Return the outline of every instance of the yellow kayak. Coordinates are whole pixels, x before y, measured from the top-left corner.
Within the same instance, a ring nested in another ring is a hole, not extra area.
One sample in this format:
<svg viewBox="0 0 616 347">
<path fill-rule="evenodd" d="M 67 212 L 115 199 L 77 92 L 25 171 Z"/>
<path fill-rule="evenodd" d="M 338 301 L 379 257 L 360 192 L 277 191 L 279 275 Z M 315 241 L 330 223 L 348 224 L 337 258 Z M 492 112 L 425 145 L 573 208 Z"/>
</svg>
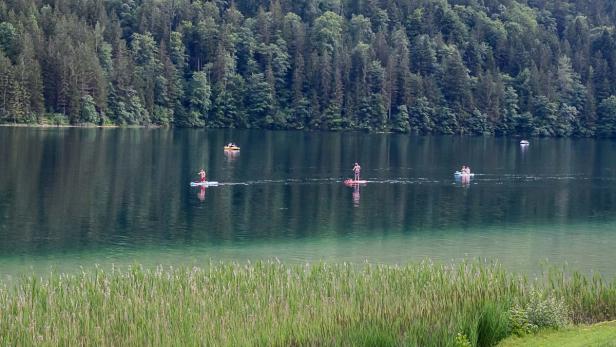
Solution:
<svg viewBox="0 0 616 347">
<path fill-rule="evenodd" d="M 236 146 L 224 146 L 224 150 L 227 151 L 239 151 L 240 149 L 240 147 Z"/>
</svg>

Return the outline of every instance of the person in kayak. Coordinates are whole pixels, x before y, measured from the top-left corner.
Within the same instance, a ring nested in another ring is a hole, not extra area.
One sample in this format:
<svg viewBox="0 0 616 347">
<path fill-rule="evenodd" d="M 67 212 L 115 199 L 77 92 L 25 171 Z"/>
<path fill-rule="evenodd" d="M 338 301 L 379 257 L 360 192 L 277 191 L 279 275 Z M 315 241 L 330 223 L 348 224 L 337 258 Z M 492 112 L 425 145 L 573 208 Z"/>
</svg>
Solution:
<svg viewBox="0 0 616 347">
<path fill-rule="evenodd" d="M 199 173 L 198 173 L 200 177 L 200 182 L 206 182 L 206 171 L 205 173 L 204 169 L 201 169 Z"/>
<path fill-rule="evenodd" d="M 352 170 L 353 170 L 354 174 L 354 179 L 355 181 L 359 181 L 360 177 L 360 173 L 361 169 L 360 165 L 356 162 Z"/>
<path fill-rule="evenodd" d="M 465 175 L 469 175 L 471 174 L 470 167 L 463 165 L 460 171 L 460 174 Z"/>
</svg>

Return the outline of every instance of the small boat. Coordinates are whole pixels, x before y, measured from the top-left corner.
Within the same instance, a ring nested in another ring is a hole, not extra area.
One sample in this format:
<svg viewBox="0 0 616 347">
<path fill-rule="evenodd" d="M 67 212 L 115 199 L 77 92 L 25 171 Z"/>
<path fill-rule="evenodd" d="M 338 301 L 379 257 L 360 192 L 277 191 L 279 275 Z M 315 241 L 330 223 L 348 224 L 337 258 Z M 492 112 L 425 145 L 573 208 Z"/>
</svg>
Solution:
<svg viewBox="0 0 616 347">
<path fill-rule="evenodd" d="M 369 182 L 365 180 L 358 180 L 348 179 L 343 182 L 346 185 L 351 185 L 366 184 Z"/>
<path fill-rule="evenodd" d="M 529 141 L 525 140 L 521 140 L 520 143 L 520 145 L 525 146 L 529 145 L 530 144 Z"/>
<path fill-rule="evenodd" d="M 214 186 L 218 186 L 219 184 L 219 182 L 215 181 L 207 181 L 203 182 L 191 182 L 190 185 L 192 187 L 196 187 L 200 186 L 201 187 Z"/>
<path fill-rule="evenodd" d="M 459 171 L 455 171 L 457 172 L 454 172 L 454 176 L 459 177 L 474 177 L 475 174 L 473 173 L 463 173 Z"/>
<path fill-rule="evenodd" d="M 241 148 L 235 145 L 231 145 L 233 146 L 224 146 L 224 150 L 227 151 L 239 151 L 240 149 Z"/>
</svg>

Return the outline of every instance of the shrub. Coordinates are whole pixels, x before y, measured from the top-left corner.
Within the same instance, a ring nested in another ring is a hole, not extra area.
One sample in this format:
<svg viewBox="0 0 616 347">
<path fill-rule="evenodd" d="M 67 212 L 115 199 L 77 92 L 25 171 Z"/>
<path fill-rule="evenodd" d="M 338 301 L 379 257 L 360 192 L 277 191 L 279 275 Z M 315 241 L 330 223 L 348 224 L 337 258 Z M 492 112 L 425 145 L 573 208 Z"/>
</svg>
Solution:
<svg viewBox="0 0 616 347">
<path fill-rule="evenodd" d="M 533 290 L 530 294 L 528 303 L 524 306 L 517 304 L 510 311 L 510 324 L 512 332 L 519 335 L 533 333 L 542 328 L 548 328 L 559 329 L 569 324 L 569 311 L 567 306 L 563 300 L 550 296 L 544 298 L 537 290 Z"/>
<path fill-rule="evenodd" d="M 459 332 L 456 336 L 455 341 L 455 347 L 472 347 L 472 345 L 470 341 L 466 335 L 462 333 Z"/>
<path fill-rule="evenodd" d="M 42 122 L 45 123 L 43 124 L 47 123 L 49 124 L 58 126 L 63 125 L 67 125 L 69 124 L 69 120 L 67 116 L 60 113 L 52 113 L 50 114 L 46 114 L 45 117 L 47 121 Z"/>
</svg>

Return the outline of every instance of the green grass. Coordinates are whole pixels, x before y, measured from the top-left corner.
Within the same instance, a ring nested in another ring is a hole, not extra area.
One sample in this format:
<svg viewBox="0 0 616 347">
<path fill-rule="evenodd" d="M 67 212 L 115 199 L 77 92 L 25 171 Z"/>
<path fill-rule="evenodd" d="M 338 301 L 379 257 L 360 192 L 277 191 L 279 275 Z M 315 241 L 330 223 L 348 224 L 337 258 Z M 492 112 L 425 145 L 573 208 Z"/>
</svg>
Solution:
<svg viewBox="0 0 616 347">
<path fill-rule="evenodd" d="M 14 284 L 0 289 L 0 345 L 22 346 L 69 345 L 121 346 L 130 345 L 303 346 L 307 345 L 372 346 L 454 346 L 457 333 L 463 333 L 474 346 L 493 346 L 510 334 L 509 311 L 512 305 L 528 302 L 532 289 L 562 298 L 570 309 L 570 319 L 577 323 L 616 319 L 616 281 L 606 282 L 598 277 L 589 279 L 576 274 L 570 278 L 557 271 L 539 282 L 513 275 L 495 264 L 465 263 L 451 266 L 437 265 L 427 262 L 402 266 L 333 264 L 289 265 L 273 262 L 253 264 L 218 263 L 190 269 L 143 269 L 139 266 L 124 270 L 85 270 L 79 275 L 53 274 L 44 278 L 26 277 Z"/>
<path fill-rule="evenodd" d="M 565 330 L 557 331 L 544 331 L 536 335 L 532 335 L 521 337 L 512 337 L 505 340 L 499 344 L 499 347 L 521 347 L 525 346 L 542 347 L 554 346 L 565 347 L 588 347 L 592 346 L 603 347 L 616 347 L 616 321 L 574 327 Z"/>
</svg>

